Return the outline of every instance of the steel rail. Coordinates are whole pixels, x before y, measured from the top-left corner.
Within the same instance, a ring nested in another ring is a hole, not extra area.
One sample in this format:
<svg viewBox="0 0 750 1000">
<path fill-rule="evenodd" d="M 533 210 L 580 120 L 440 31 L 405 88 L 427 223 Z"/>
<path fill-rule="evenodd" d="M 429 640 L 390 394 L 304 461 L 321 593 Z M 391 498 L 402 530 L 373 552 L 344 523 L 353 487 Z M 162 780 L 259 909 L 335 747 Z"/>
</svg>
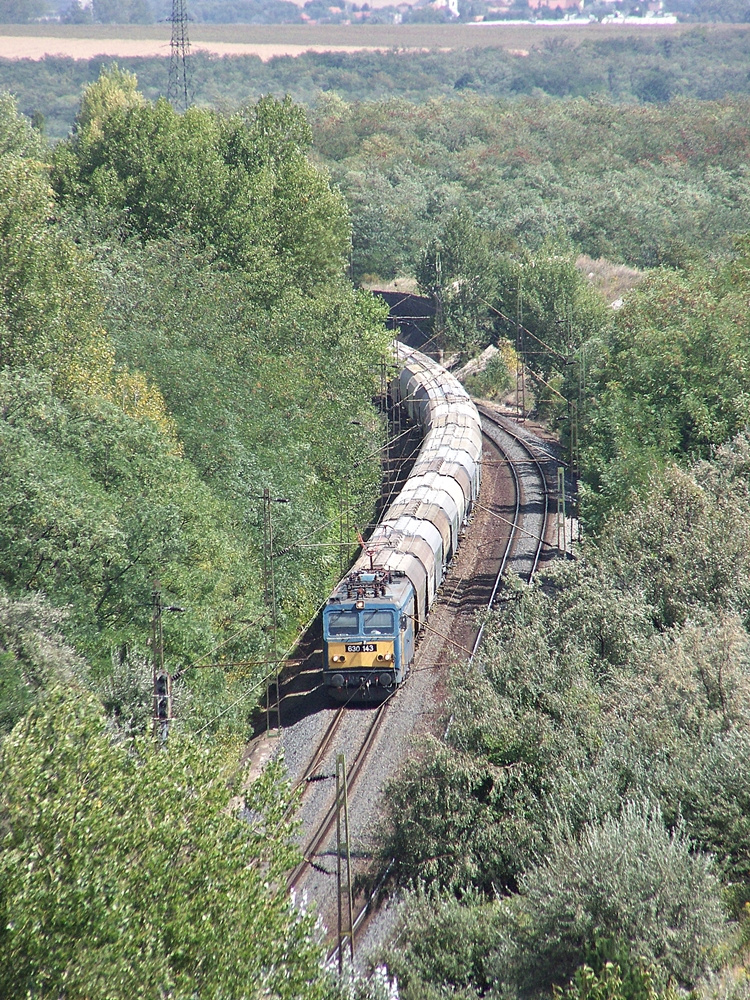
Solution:
<svg viewBox="0 0 750 1000">
<path fill-rule="evenodd" d="M 520 435 L 513 430 L 502 416 L 494 413 L 485 406 L 481 404 L 476 404 L 480 414 L 498 427 L 504 433 L 511 437 L 524 450 L 535 467 L 543 490 L 543 510 L 542 525 L 528 580 L 527 582 L 531 582 L 538 566 L 547 531 L 550 503 L 550 488 L 541 463 L 530 444 Z M 502 450 L 503 446 L 497 445 Z M 515 465 L 513 469 L 515 476 Z"/>
<path fill-rule="evenodd" d="M 515 489 L 515 507 L 513 517 L 513 522 L 503 558 L 487 605 L 489 611 L 492 607 L 504 572 L 511 553 L 520 517 L 521 493 L 519 476 L 517 471 L 504 448 L 487 435 L 487 438 L 505 458 L 512 473 Z M 472 648 L 471 654 L 468 663 L 472 663 L 482 640 L 485 625 L 482 621 Z M 480 415 L 483 415 L 480 409 Z"/>
<path fill-rule="evenodd" d="M 295 792 L 299 788 L 309 786 L 311 779 L 322 762 L 327 752 L 340 725 L 346 706 L 342 704 L 335 712 L 308 765 L 302 777 L 294 787 Z"/>
</svg>

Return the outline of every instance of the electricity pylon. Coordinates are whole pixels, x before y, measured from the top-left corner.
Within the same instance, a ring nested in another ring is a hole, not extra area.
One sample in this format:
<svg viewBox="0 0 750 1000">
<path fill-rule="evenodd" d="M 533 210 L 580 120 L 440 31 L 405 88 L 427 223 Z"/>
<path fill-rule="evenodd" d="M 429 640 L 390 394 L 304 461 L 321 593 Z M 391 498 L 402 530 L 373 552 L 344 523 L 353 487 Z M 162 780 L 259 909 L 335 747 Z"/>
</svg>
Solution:
<svg viewBox="0 0 750 1000">
<path fill-rule="evenodd" d="M 188 34 L 188 18 L 186 4 L 186 0 L 172 0 L 172 8 L 170 20 L 172 26 L 170 50 L 170 63 L 167 99 L 176 107 L 186 111 L 190 104 L 189 85 L 188 58 L 190 51 L 190 44 Z"/>
</svg>

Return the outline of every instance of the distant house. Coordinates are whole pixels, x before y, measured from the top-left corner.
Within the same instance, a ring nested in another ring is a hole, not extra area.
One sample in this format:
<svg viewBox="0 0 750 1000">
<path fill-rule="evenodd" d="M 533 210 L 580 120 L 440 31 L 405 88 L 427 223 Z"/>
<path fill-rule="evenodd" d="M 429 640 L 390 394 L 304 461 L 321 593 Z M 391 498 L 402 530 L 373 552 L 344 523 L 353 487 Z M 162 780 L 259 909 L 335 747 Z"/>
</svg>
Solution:
<svg viewBox="0 0 750 1000">
<path fill-rule="evenodd" d="M 433 0 L 430 6 L 437 10 L 447 10 L 450 15 L 455 18 L 459 18 L 458 0 Z"/>
<path fill-rule="evenodd" d="M 537 11 L 542 9 L 572 11 L 572 10 L 583 11 L 584 0 L 528 0 L 528 5 L 531 10 Z"/>
</svg>

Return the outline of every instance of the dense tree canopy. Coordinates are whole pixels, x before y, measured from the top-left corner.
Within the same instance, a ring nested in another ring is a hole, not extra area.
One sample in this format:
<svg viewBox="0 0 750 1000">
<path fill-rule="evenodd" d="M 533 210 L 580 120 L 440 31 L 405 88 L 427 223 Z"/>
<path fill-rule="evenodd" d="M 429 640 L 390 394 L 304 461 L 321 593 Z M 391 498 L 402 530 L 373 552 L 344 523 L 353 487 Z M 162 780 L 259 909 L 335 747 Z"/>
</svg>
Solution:
<svg viewBox="0 0 750 1000">
<path fill-rule="evenodd" d="M 716 958 L 715 945 L 724 932 L 717 878 L 722 876 L 733 915 L 739 914 L 749 893 L 745 809 L 749 794 L 741 765 L 750 729 L 750 640 L 748 636 L 747 441 L 743 436 L 715 460 L 672 475 L 671 487 L 658 480 L 634 511 L 608 522 L 600 545 L 589 544 L 580 560 L 552 567 L 532 589 L 509 581 L 505 600 L 486 623 L 484 650 L 472 668 L 453 671 L 452 725 L 445 741 L 422 747 L 391 792 L 382 858 L 390 878 L 406 886 L 430 887 L 432 899 L 415 898 L 388 962 L 401 976 L 405 997 L 441 996 L 439 984 L 449 980 L 467 991 L 460 996 L 541 996 L 554 984 L 561 986 L 585 963 L 599 976 L 611 960 L 626 977 L 621 996 L 640 997 L 639 960 L 663 989 L 669 978 L 693 985 Z M 431 949 L 427 942 L 445 934 L 453 941 L 453 953 Z M 683 892 L 696 878 L 703 888 Z"/>
<path fill-rule="evenodd" d="M 640 266 L 679 265 L 698 251 L 731 251 L 731 235 L 748 229 L 745 112 L 742 98 L 724 102 L 673 101 L 668 107 L 621 105 L 598 99 L 559 101 L 493 101 L 474 95 L 458 100 L 435 100 L 417 105 L 397 100 L 347 105 L 338 99 L 323 102 L 314 114 L 316 145 L 351 204 L 354 229 L 354 267 L 357 274 L 377 272 L 381 277 L 415 269 L 423 247 L 438 234 L 452 209 L 471 210 L 482 227 L 537 252 L 546 241 L 567 237 L 584 253 Z"/>
<path fill-rule="evenodd" d="M 0 753 L 0 909 L 2 913 L 0 987 L 4 997 L 48 996 L 128 998 L 156 990 L 174 997 L 219 996 L 323 997 L 325 989 L 317 948 L 311 941 L 311 918 L 297 913 L 288 898 L 283 874 L 294 859 L 286 816 L 288 797 L 278 766 L 269 769 L 230 806 L 231 789 L 217 772 L 215 755 L 186 741 L 175 742 L 166 753 L 149 742 L 116 743 L 108 732 L 100 708 L 79 692 L 64 693 L 54 688 L 45 703 L 35 708 L 4 741 Z"/>
<path fill-rule="evenodd" d="M 266 301 L 279 296 L 287 284 L 309 289 L 339 275 L 348 250 L 349 230 L 343 200 L 304 156 L 313 138 L 303 112 L 288 100 L 262 99 L 257 105 L 231 117 L 193 108 L 179 116 L 165 100 L 149 105 L 135 91 L 133 78 L 113 68 L 87 91 L 73 138 L 56 148 L 53 183 L 64 204 L 98 205 L 121 214 L 124 225 L 147 240 L 171 236 L 176 230 L 190 234 L 216 259 L 247 274 L 254 295 Z"/>
<path fill-rule="evenodd" d="M 64 631 L 95 666 L 94 678 L 112 712 L 124 722 L 147 718 L 148 691 L 144 688 L 152 586 L 157 579 L 169 602 L 184 608 L 165 627 L 165 650 L 172 672 L 182 671 L 220 645 L 225 660 L 263 660 L 269 654 L 260 560 L 262 537 L 259 496 L 266 485 L 291 502 L 277 517 L 279 619 L 282 639 L 295 633 L 323 598 L 338 568 L 338 521 L 342 503 L 357 503 L 349 519 L 364 528 L 376 496 L 381 425 L 370 404 L 388 342 L 380 309 L 369 296 L 355 294 L 342 278 L 349 226 L 340 198 L 304 155 L 311 136 L 303 114 L 289 103 L 270 100 L 231 118 L 198 110 L 180 117 L 165 103 L 150 106 L 138 92 L 134 78 L 113 68 L 84 95 L 75 136 L 55 150 L 53 174 L 65 211 L 47 185 L 42 143 L 7 101 L 3 107 L 4 153 L 0 161 L 2 249 L 0 341 L 4 488 L 0 496 L 6 530 L 0 540 L 0 580 L 16 596 L 42 591 L 53 604 L 68 606 Z M 238 713 L 224 711 L 257 676 L 226 675 L 218 668 L 211 674 L 189 671 L 175 693 L 187 726 L 200 730 L 216 715 L 230 729 L 245 720 L 253 699 Z M 333 424 L 341 425 L 335 450 L 330 445 Z M 298 547 L 312 535 L 317 545 Z M 254 624 L 237 630 L 235 619 Z"/>
<path fill-rule="evenodd" d="M 0 102 L 0 758 L 0 991 L 7 997 L 225 996 L 338 997 L 342 993 L 325 972 L 314 918 L 289 899 L 283 874 L 297 858 L 290 846 L 292 801 L 278 761 L 247 787 L 228 780 L 269 669 L 271 613 L 263 594 L 261 494 L 266 486 L 290 504 L 275 523 L 279 648 L 293 636 L 324 598 L 339 568 L 340 512 L 362 527 L 370 517 L 379 482 L 380 417 L 371 405 L 389 343 L 382 308 L 343 277 L 350 230 L 342 199 L 305 155 L 311 137 L 303 114 L 289 102 L 269 100 L 232 117 L 197 110 L 180 117 L 164 102 L 148 104 L 129 75 L 111 69 L 84 96 L 75 135 L 51 154 L 8 99 Z M 174 721 L 166 747 L 149 740 L 154 650 L 149 638 L 155 588 L 164 598 L 164 665 L 174 677 Z"/>
</svg>

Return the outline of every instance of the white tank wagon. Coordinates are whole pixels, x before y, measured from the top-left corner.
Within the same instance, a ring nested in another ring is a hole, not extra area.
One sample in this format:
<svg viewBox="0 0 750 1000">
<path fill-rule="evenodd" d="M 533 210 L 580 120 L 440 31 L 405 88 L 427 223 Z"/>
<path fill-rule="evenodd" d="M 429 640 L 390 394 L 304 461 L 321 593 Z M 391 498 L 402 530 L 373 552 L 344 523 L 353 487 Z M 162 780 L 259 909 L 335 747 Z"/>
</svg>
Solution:
<svg viewBox="0 0 750 1000">
<path fill-rule="evenodd" d="M 337 700 L 374 699 L 390 693 L 405 680 L 414 656 L 415 642 L 458 545 L 460 534 L 478 495 L 481 475 L 482 438 L 480 417 L 467 392 L 454 376 L 426 355 L 397 342 L 395 351 L 402 370 L 390 388 L 393 397 L 422 429 L 423 439 L 420 451 L 402 491 L 388 508 L 350 572 L 334 589 L 323 612 L 323 668 L 325 685 Z"/>
</svg>

